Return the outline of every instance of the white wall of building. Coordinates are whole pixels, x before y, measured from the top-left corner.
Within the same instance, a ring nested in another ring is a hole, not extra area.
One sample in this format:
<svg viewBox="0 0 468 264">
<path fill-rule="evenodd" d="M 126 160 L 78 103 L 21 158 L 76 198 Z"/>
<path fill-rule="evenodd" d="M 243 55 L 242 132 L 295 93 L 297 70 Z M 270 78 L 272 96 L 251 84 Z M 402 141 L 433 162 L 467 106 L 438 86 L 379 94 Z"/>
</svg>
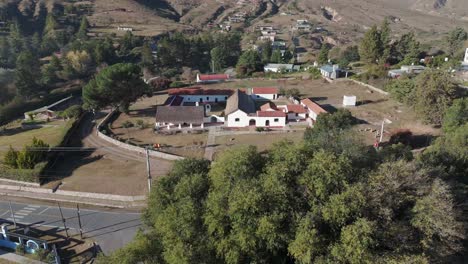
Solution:
<svg viewBox="0 0 468 264">
<path fill-rule="evenodd" d="M 227 116 L 225 124 L 229 127 L 248 127 L 251 120 L 255 120 L 255 127 L 265 127 L 269 126 L 274 127 L 282 127 L 286 125 L 286 117 L 265 117 L 249 116 L 245 113 L 239 110 Z M 270 123 L 267 125 L 267 121 Z"/>
<path fill-rule="evenodd" d="M 223 102 L 227 101 L 227 99 L 228 95 L 182 95 L 180 96 L 184 98 L 183 102 L 200 102 L 200 98 L 202 101 L 203 102 Z"/>
<path fill-rule="evenodd" d="M 277 94 L 252 94 L 251 97 L 255 100 L 275 100 L 277 96 L 275 95 Z"/>
<path fill-rule="evenodd" d="M 284 127 L 286 124 L 286 117 L 255 117 L 256 121 L 256 127 Z M 267 121 L 269 121 L 269 123 L 267 126 Z"/>
<path fill-rule="evenodd" d="M 232 113 L 227 116 L 225 124 L 229 127 L 244 127 L 249 126 L 249 122 L 251 119 L 255 119 L 255 117 L 249 117 L 245 112 L 238 110 Z"/>
</svg>

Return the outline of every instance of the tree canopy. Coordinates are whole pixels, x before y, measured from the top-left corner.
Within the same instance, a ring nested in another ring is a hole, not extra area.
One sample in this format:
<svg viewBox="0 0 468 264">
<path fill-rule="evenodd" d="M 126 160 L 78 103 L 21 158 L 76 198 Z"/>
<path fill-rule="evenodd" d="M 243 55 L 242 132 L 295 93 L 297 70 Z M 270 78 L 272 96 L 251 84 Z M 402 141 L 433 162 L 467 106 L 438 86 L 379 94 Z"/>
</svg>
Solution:
<svg viewBox="0 0 468 264">
<path fill-rule="evenodd" d="M 136 65 L 132 64 L 119 63 L 108 67 L 103 70 L 83 88 L 83 95 L 84 107 L 88 109 L 99 109 L 106 106 L 119 107 L 121 110 L 126 111 L 131 103 L 134 102 L 143 95 L 147 95 L 151 93 L 149 86 L 143 81 L 140 67 Z"/>
</svg>

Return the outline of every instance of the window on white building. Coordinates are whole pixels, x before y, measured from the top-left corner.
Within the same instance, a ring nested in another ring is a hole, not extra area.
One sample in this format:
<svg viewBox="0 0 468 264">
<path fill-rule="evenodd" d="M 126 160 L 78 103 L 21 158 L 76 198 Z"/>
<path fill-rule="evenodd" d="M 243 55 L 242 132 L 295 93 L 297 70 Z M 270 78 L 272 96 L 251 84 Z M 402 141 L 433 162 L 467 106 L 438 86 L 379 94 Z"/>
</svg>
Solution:
<svg viewBox="0 0 468 264">
<path fill-rule="evenodd" d="M 235 122 L 239 122 L 240 120 L 240 118 L 235 118 Z"/>
<path fill-rule="evenodd" d="M 274 122 L 279 122 L 279 120 L 280 119 L 276 118 L 275 117 Z"/>
</svg>

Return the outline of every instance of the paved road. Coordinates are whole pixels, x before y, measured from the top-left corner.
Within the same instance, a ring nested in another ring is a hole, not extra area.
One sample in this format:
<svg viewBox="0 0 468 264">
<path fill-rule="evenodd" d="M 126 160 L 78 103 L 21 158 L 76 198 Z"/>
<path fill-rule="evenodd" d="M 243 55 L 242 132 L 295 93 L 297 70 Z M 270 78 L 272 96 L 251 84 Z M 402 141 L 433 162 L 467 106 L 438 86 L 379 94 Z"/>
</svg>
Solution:
<svg viewBox="0 0 468 264">
<path fill-rule="evenodd" d="M 123 246 L 132 240 L 141 224 L 140 213 L 115 212 L 81 209 L 81 221 L 85 238 L 93 239 L 98 243 L 105 254 L 107 254 Z M 17 223 L 29 225 L 36 227 L 42 226 L 63 228 L 63 225 L 58 207 L 23 203 L 11 203 Z M 79 233 L 79 227 L 76 208 L 62 208 L 67 227 L 71 233 Z M 10 211 L 8 201 L 0 201 L 0 223 L 13 222 Z"/>
</svg>

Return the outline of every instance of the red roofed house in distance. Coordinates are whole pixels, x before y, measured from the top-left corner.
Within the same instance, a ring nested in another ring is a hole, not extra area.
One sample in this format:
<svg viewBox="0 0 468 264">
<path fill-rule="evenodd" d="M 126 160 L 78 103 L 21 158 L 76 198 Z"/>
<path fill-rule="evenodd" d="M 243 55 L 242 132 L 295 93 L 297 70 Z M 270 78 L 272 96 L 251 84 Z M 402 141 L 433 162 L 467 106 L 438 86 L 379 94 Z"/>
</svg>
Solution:
<svg viewBox="0 0 468 264">
<path fill-rule="evenodd" d="M 216 83 L 220 82 L 227 81 L 231 78 L 230 77 L 228 74 L 197 74 L 197 83 Z"/>
</svg>

